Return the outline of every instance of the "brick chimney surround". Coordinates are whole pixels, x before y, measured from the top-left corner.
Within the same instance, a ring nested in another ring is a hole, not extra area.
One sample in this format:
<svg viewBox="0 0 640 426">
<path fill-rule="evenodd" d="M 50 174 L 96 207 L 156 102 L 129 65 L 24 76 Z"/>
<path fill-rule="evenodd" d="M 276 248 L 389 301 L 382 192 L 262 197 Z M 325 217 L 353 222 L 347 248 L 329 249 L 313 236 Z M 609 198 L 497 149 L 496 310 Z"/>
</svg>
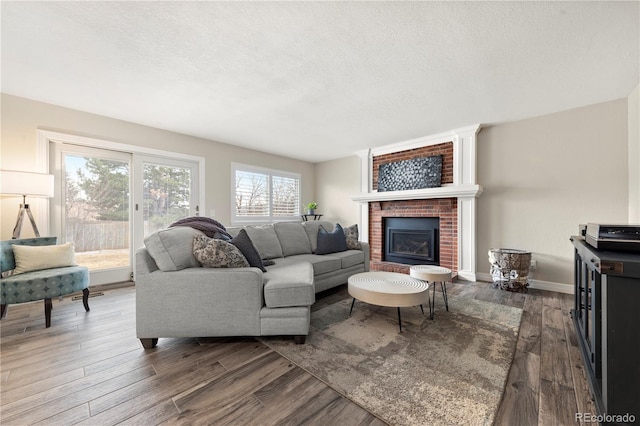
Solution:
<svg viewBox="0 0 640 426">
<path fill-rule="evenodd" d="M 475 125 L 439 134 L 361 151 L 357 153 L 361 160 L 361 193 L 350 196 L 353 200 L 359 202 L 361 207 L 360 227 L 362 241 L 368 241 L 371 247 L 371 269 L 408 273 L 409 265 L 384 261 L 384 219 L 390 217 L 438 217 L 440 221 L 440 265 L 451 269 L 458 278 L 476 282 L 476 202 L 483 189 L 476 183 L 476 138 L 481 126 Z M 427 157 L 434 155 L 443 155 L 441 187 L 398 191 L 377 192 L 378 169 L 381 164 L 416 158 Z"/>
</svg>

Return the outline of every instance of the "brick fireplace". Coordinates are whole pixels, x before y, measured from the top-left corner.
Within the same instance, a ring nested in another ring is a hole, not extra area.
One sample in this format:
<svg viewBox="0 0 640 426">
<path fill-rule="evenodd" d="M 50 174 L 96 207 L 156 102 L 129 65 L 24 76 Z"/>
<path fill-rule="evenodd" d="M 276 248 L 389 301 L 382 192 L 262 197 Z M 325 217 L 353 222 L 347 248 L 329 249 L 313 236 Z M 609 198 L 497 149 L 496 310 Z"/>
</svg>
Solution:
<svg viewBox="0 0 640 426">
<path fill-rule="evenodd" d="M 408 273 L 410 265 L 406 262 L 400 263 L 385 260 L 385 219 L 397 217 L 416 218 L 439 218 L 439 237 L 438 264 L 452 270 L 455 275 L 468 280 L 476 281 L 476 197 L 481 194 L 482 188 L 476 184 L 475 170 L 476 162 L 476 136 L 481 126 L 475 126 L 428 137 L 422 138 L 360 152 L 362 166 L 361 193 L 351 197 L 361 203 L 361 217 L 360 230 L 368 229 L 367 240 L 371 247 L 371 270 L 378 270 Z M 442 183 L 440 187 L 419 189 L 377 192 L 378 168 L 385 163 L 426 157 L 434 155 L 442 155 Z"/>
<path fill-rule="evenodd" d="M 457 262 L 457 201 L 454 197 L 445 199 L 390 201 L 369 203 L 369 239 L 371 254 L 370 270 L 377 270 L 408 273 L 410 265 L 384 261 L 384 219 L 392 217 L 426 217 L 439 218 L 439 264 L 454 271 L 458 271 Z"/>
<path fill-rule="evenodd" d="M 396 217 L 408 218 L 419 217 L 440 218 L 439 237 L 439 264 L 457 272 L 457 198 L 446 198 L 444 199 L 431 199 L 399 200 L 369 203 L 369 242 L 371 246 L 371 270 L 378 270 L 408 273 L 410 264 L 401 264 L 385 260 L 385 233 L 384 226 L 385 218 Z M 442 185 L 453 184 L 454 145 L 452 140 L 443 143 L 374 156 L 372 163 L 372 190 L 377 190 L 377 178 L 380 165 L 391 162 L 438 155 L 442 155 Z"/>
</svg>

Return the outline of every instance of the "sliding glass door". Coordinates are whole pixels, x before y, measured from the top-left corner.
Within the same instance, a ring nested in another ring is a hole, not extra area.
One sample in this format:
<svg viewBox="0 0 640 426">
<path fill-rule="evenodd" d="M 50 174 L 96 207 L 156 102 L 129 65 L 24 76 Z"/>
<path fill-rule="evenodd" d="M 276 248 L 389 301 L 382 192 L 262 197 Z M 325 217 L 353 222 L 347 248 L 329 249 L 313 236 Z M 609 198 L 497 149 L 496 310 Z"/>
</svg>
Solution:
<svg viewBox="0 0 640 426">
<path fill-rule="evenodd" d="M 91 283 L 98 284 L 126 281 L 130 279 L 132 269 L 131 256 L 131 154 L 83 147 L 73 147 L 73 149 L 60 151 L 61 169 L 61 203 L 62 217 L 61 226 L 62 242 L 74 243 L 76 262 L 80 265 L 86 266 L 91 270 Z"/>
<path fill-rule="evenodd" d="M 138 155 L 134 157 L 134 169 L 140 172 L 136 174 L 135 187 L 140 189 L 134 207 L 135 223 L 141 225 L 135 227 L 134 240 L 138 242 L 137 247 L 141 247 L 145 237 L 158 230 L 165 228 L 178 219 L 199 214 L 198 197 L 199 190 L 198 167 L 197 163 L 160 157 Z"/>
<path fill-rule="evenodd" d="M 53 168 L 56 172 L 56 191 L 52 213 L 52 229 L 62 243 L 69 242 L 74 244 L 77 264 L 89 267 L 92 285 L 122 282 L 132 280 L 135 249 L 142 246 L 145 237 L 181 218 L 196 215 L 198 211 L 198 163 L 156 156 L 149 156 L 76 145 L 53 143 Z"/>
</svg>

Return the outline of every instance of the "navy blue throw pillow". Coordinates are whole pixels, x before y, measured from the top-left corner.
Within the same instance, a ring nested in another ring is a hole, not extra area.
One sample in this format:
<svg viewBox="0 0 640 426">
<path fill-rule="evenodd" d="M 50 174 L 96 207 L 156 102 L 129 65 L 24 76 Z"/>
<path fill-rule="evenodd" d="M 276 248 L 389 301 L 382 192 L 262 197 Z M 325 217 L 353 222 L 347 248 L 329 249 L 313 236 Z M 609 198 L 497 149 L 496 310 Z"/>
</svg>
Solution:
<svg viewBox="0 0 640 426">
<path fill-rule="evenodd" d="M 267 272 L 263 265 L 263 262 L 259 253 L 257 249 L 247 233 L 245 229 L 241 229 L 236 237 L 230 240 L 229 242 L 237 247 L 245 257 L 251 267 L 255 267 L 260 268 L 263 272 Z"/>
<path fill-rule="evenodd" d="M 336 224 L 333 231 L 329 232 L 321 225 L 319 226 L 318 233 L 316 254 L 326 254 L 345 251 L 347 250 L 346 236 L 343 229 L 340 224 Z"/>
</svg>

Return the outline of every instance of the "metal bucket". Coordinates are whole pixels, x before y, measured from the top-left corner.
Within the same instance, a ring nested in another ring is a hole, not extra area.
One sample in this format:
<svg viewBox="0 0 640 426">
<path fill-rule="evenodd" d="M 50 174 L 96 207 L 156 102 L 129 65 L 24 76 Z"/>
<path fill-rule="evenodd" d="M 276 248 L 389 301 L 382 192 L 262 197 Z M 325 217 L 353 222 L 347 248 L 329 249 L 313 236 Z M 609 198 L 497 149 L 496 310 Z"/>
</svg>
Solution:
<svg viewBox="0 0 640 426">
<path fill-rule="evenodd" d="M 526 292 L 528 289 L 528 278 L 531 262 L 531 252 L 513 249 L 498 248 L 500 249 L 491 249 L 488 251 L 489 261 L 491 264 L 490 273 L 493 279 L 494 287 L 498 287 L 504 290 L 513 291 L 522 291 Z"/>
</svg>

